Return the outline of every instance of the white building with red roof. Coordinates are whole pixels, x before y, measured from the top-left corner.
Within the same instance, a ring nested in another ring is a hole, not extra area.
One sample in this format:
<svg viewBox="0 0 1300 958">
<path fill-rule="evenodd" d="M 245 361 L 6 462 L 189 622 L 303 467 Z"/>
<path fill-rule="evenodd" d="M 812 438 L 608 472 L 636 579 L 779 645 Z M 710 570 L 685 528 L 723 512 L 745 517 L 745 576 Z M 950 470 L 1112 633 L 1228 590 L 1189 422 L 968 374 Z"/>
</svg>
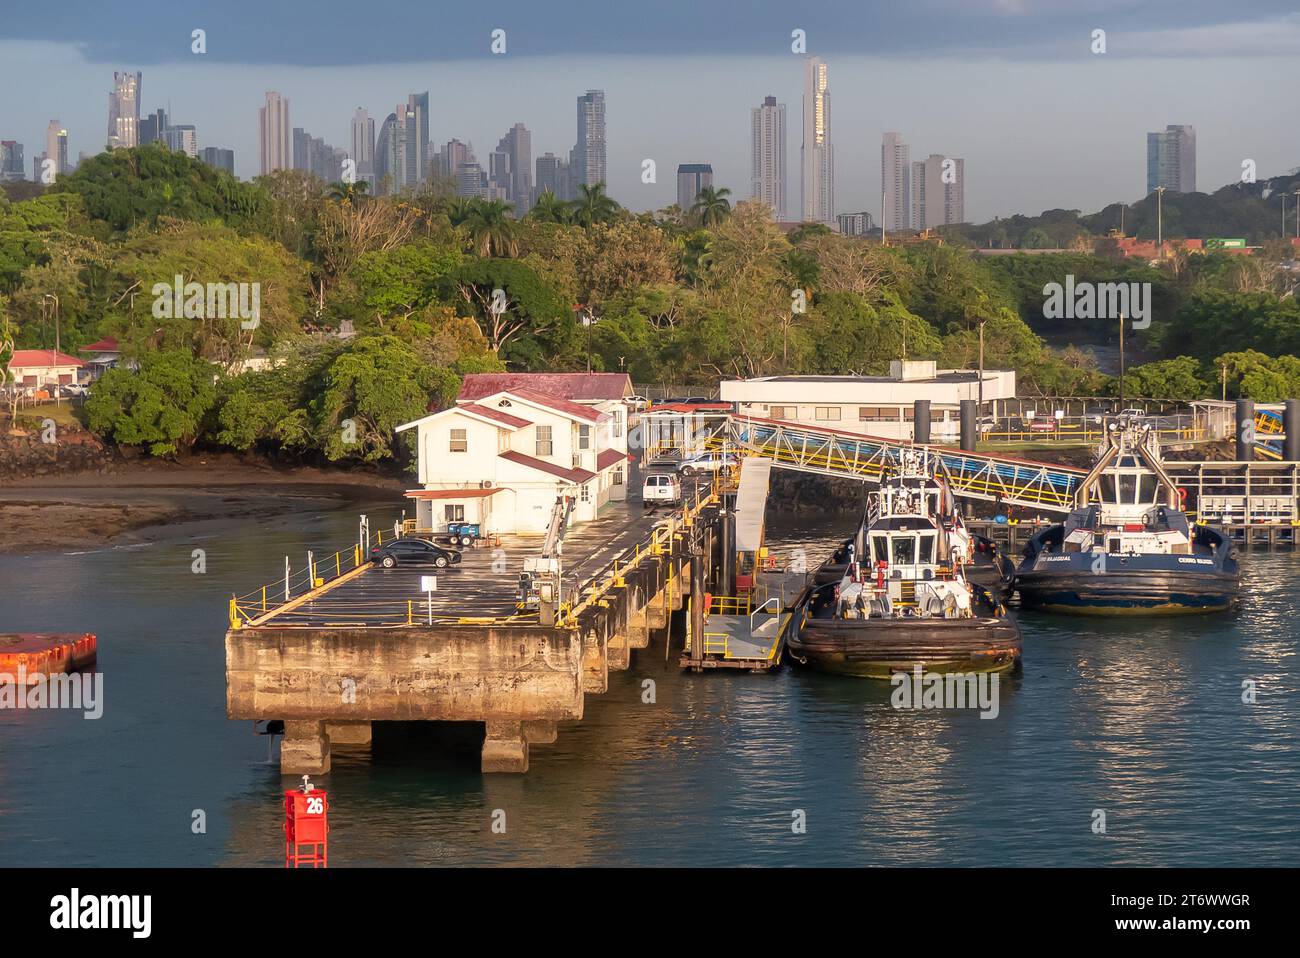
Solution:
<svg viewBox="0 0 1300 958">
<path fill-rule="evenodd" d="M 572 495 L 575 501 L 572 522 L 592 520 L 607 502 L 626 499 L 628 482 L 627 407 L 622 398 L 633 393 L 626 374 L 571 374 L 472 374 L 467 376 L 456 405 L 398 427 L 397 432 L 416 431 L 419 488 L 406 493 L 415 503 L 417 527 L 441 532 L 452 522 L 478 524 L 482 533 L 545 533 L 557 496 Z"/>
<path fill-rule="evenodd" d="M 47 390 L 52 395 L 57 386 L 79 382 L 78 377 L 86 365 L 82 360 L 55 350 L 43 349 L 39 350 L 15 350 L 9 363 L 9 372 L 18 386 L 30 391 Z"/>
</svg>

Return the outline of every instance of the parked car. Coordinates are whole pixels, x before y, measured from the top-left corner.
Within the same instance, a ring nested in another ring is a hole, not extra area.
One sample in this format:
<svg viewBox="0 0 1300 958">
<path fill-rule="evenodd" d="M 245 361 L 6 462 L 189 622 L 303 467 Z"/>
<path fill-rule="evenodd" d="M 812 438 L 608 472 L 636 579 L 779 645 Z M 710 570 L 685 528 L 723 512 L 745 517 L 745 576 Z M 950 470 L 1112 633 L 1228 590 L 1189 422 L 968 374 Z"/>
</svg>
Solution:
<svg viewBox="0 0 1300 958">
<path fill-rule="evenodd" d="M 725 467 L 729 468 L 734 467 L 739 463 L 737 457 L 730 453 L 704 452 L 683 460 L 679 468 L 684 475 L 692 475 L 699 472 L 716 472 Z"/>
<path fill-rule="evenodd" d="M 1031 421 L 1028 426 L 1029 430 L 1035 432 L 1052 432 L 1057 430 L 1058 426 L 1058 422 L 1055 418 L 1047 417 L 1040 417 Z"/>
<path fill-rule="evenodd" d="M 422 539 L 413 537 L 403 537 L 381 546 L 373 546 L 370 551 L 370 560 L 390 569 L 402 564 L 422 564 L 442 568 L 461 563 L 461 552 L 444 548 Z"/>
<path fill-rule="evenodd" d="M 85 397 L 88 392 L 86 385 L 78 383 L 69 383 L 62 386 L 62 395 L 70 397 Z"/>
<path fill-rule="evenodd" d="M 648 508 L 660 504 L 678 504 L 681 500 L 681 482 L 677 476 L 669 474 L 654 473 L 646 476 L 643 485 L 642 493 L 643 507 Z"/>
</svg>

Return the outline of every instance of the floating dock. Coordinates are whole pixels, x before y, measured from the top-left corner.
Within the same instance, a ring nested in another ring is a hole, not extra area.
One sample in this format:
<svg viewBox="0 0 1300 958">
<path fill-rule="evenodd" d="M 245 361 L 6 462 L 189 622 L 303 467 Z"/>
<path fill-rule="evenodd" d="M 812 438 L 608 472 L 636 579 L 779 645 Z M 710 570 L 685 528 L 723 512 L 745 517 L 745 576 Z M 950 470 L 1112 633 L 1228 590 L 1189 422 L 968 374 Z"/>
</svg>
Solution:
<svg viewBox="0 0 1300 958">
<path fill-rule="evenodd" d="M 33 684 L 44 678 L 76 671 L 93 665 L 97 657 L 97 636 L 90 633 L 0 633 L 0 682 L 17 682 L 21 675 L 25 684 Z"/>
</svg>

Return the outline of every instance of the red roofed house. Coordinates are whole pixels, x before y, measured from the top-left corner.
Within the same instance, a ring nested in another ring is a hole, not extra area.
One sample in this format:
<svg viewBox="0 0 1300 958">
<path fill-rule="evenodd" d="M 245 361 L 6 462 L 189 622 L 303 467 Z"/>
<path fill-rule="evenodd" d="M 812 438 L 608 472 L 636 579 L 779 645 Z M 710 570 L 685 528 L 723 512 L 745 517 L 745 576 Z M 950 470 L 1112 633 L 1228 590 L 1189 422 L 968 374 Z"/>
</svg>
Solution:
<svg viewBox="0 0 1300 958">
<path fill-rule="evenodd" d="M 628 462 L 625 396 L 633 394 L 626 374 L 471 374 L 466 377 L 456 405 L 398 427 L 398 432 L 417 429 L 418 480 L 422 487 L 406 493 L 416 504 L 416 525 L 441 532 L 451 522 L 479 523 L 482 533 L 545 533 L 557 495 L 568 494 L 575 496 L 574 523 L 593 519 L 606 502 L 626 499 Z"/>
<path fill-rule="evenodd" d="M 79 373 L 86 365 L 82 360 L 54 350 L 14 350 L 8 369 L 19 386 L 33 391 L 45 389 L 53 396 L 57 386 L 77 382 Z"/>
</svg>

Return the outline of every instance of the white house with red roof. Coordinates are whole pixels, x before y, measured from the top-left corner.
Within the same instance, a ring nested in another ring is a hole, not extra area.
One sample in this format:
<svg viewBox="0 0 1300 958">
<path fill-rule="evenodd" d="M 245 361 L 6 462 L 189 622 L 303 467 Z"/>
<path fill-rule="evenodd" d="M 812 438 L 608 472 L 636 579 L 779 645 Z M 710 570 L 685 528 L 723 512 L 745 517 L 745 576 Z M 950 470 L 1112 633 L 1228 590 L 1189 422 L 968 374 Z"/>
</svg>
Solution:
<svg viewBox="0 0 1300 958">
<path fill-rule="evenodd" d="M 466 377 L 456 405 L 398 427 L 398 432 L 416 429 L 419 488 L 406 493 L 415 503 L 417 527 L 441 532 L 452 522 L 478 523 L 483 533 L 545 533 L 558 495 L 572 495 L 575 501 L 572 522 L 592 520 L 607 502 L 626 499 L 628 482 L 627 408 L 623 398 L 632 394 L 631 382 L 625 374 L 472 374 Z"/>
<path fill-rule="evenodd" d="M 78 382 L 78 375 L 87 366 L 82 360 L 55 350 L 43 349 L 39 350 L 15 350 L 9 363 L 9 371 L 17 385 L 25 389 L 54 391 L 58 386 Z"/>
</svg>

